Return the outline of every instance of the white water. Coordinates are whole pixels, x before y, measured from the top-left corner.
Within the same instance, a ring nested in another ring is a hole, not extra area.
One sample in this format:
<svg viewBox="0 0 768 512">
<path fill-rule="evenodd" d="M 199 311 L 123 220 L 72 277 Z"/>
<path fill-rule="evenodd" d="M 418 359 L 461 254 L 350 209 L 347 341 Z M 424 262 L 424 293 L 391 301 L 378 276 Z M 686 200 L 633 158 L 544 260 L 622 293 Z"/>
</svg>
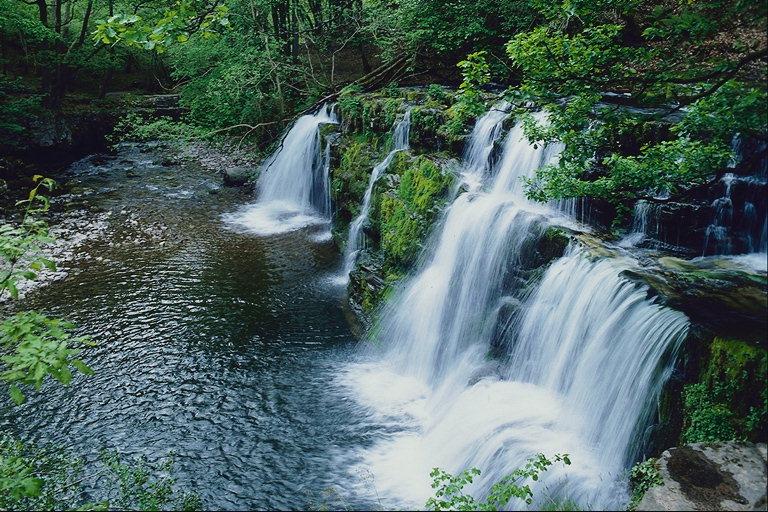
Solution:
<svg viewBox="0 0 768 512">
<path fill-rule="evenodd" d="M 509 115 L 510 103 L 502 101 L 477 120 L 463 154 L 463 165 L 462 180 L 471 191 L 479 188 L 491 167 L 491 157 L 496 142 L 501 135 L 504 121 Z"/>
<path fill-rule="evenodd" d="M 635 205 L 633 212 L 633 220 L 630 233 L 625 236 L 618 244 L 623 247 L 634 247 L 650 236 L 654 236 L 658 237 L 659 230 L 656 207 L 646 200 L 639 200 Z"/>
<path fill-rule="evenodd" d="M 259 235 L 270 235 L 292 231 L 311 225 L 329 222 L 331 216 L 328 151 L 321 151 L 320 125 L 338 122 L 332 105 L 325 104 L 316 114 L 300 116 L 284 137 L 280 146 L 263 164 L 258 182 L 258 200 L 240 211 L 223 216 L 226 222 Z"/>
<path fill-rule="evenodd" d="M 382 313 L 373 338 L 377 361 L 352 367 L 342 378 L 359 400 L 392 433 L 361 455 L 364 465 L 372 469 L 380 495 L 402 497 L 398 506 L 422 507 L 431 491 L 428 474 L 435 465 L 454 473 L 475 465 L 484 472 L 469 491 L 480 495 L 535 453 L 570 452 L 574 464 L 566 471 L 554 469 L 535 486 L 538 499 L 548 494 L 577 500 L 582 507 L 611 508 L 626 505 L 625 471 L 642 445 L 643 435 L 676 349 L 688 330 L 685 316 L 646 300 L 646 290 L 619 277 L 631 261 L 590 260 L 575 249 L 552 265 L 525 304 L 519 325 L 509 326 L 502 348 L 507 360 L 488 359 L 496 318 L 509 286 L 504 278 L 529 245 L 555 217 L 554 211 L 527 202 L 520 179 L 531 175 L 538 167 L 557 158 L 558 148 L 535 147 L 524 139 L 518 125 L 507 135 L 501 160 L 493 173 L 482 172 L 481 191 L 462 193 L 449 209 L 418 271 L 402 285 Z M 474 136 L 469 145 L 481 143 Z M 473 149 L 465 154 L 483 154 Z"/>
<path fill-rule="evenodd" d="M 386 170 L 397 153 L 408 149 L 411 120 L 411 111 L 409 108 L 405 113 L 403 119 L 395 124 L 393 136 L 393 148 L 384 159 L 373 168 L 358 216 L 351 222 L 343 259 L 344 263 L 341 279 L 344 283 L 348 280 L 349 274 L 353 269 L 358 253 L 363 247 L 364 239 L 362 230 L 369 217 L 373 189 L 381 174 Z"/>
</svg>

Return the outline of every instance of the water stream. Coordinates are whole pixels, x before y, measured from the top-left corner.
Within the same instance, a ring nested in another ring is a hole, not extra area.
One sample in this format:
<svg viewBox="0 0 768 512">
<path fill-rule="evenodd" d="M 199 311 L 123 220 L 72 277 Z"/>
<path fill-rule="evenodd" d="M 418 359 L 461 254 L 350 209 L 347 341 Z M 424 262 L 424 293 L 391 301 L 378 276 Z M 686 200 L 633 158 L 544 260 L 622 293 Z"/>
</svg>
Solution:
<svg viewBox="0 0 768 512">
<path fill-rule="evenodd" d="M 685 316 L 647 300 L 647 290 L 620 277 L 636 263 L 629 257 L 595 258 L 574 244 L 525 290 L 509 276 L 550 225 L 574 225 L 556 207 L 528 202 L 521 180 L 559 157 L 560 147 L 529 144 L 519 123 L 503 134 L 509 105 L 500 104 L 478 120 L 465 149 L 461 192 L 440 219 L 417 266 L 382 310 L 366 347 L 355 343 L 343 292 L 323 278 L 338 270 L 339 256 L 330 240 L 318 236 L 328 222 L 328 146 L 321 146 L 320 125 L 337 122 L 330 106 L 297 121 L 262 169 L 257 203 L 238 209 L 250 197 L 242 191 L 221 188 L 215 176 L 188 162 L 174 168 L 161 165 L 166 148 L 123 146 L 116 156 L 84 160 L 70 169 L 70 194 L 58 201 L 108 217 L 104 235 L 83 243 L 64 278 L 28 296 L 30 306 L 74 320 L 101 344 L 87 356 L 98 374 L 71 387 L 49 386 L 14 415 L 2 417 L 3 427 L 31 432 L 31 438 L 64 445 L 91 460 L 105 447 L 154 457 L 176 451 L 178 483 L 199 492 L 210 508 L 421 507 L 431 492 L 428 472 L 435 466 L 454 472 L 476 465 L 484 472 L 469 491 L 479 495 L 535 453 L 570 452 L 573 466 L 548 472 L 535 488 L 538 506 L 547 496 L 573 498 L 584 508 L 614 508 L 626 505 L 626 469 L 642 449 L 656 401 L 688 326 Z M 354 260 L 374 184 L 397 151 L 407 148 L 409 114 L 395 128 L 395 149 L 372 172 L 360 216 L 351 227 L 348 258 Z M 519 311 L 498 334 L 499 310 L 511 294 L 519 298 Z M 330 486 L 337 487 L 339 503 L 322 494 Z"/>
<path fill-rule="evenodd" d="M 221 186 L 221 177 L 190 162 L 165 166 L 169 148 L 141 145 L 121 147 L 116 155 L 87 158 L 73 167 L 65 180 L 70 193 L 56 200 L 53 209 L 85 212 L 70 229 L 90 233 L 89 222 L 101 223 L 97 234 L 79 245 L 69 261 L 59 261 L 67 275 L 27 296 L 27 306 L 76 321 L 80 332 L 92 335 L 99 345 L 82 355 L 97 372 L 91 379 L 78 376 L 69 388 L 47 383 L 40 394 L 30 393 L 28 404 L 0 414 L 0 428 L 22 433 L 25 438 L 67 448 L 93 462 L 104 448 L 118 450 L 127 457 L 145 455 L 152 460 L 175 452 L 175 474 L 181 487 L 198 492 L 209 509 L 304 509 L 329 503 L 322 490 L 349 485 L 349 447 L 368 444 L 371 426 L 358 420 L 346 394 L 336 390 L 334 378 L 353 355 L 357 342 L 349 323 L 350 316 L 342 292 L 319 277 L 337 271 L 340 255 L 331 242 L 317 243 L 308 236 L 321 225 L 264 238 L 245 230 L 227 229 L 219 217 L 252 199 L 248 192 Z M 368 509 L 377 503 L 365 496 L 349 498 L 349 507 Z"/>
</svg>

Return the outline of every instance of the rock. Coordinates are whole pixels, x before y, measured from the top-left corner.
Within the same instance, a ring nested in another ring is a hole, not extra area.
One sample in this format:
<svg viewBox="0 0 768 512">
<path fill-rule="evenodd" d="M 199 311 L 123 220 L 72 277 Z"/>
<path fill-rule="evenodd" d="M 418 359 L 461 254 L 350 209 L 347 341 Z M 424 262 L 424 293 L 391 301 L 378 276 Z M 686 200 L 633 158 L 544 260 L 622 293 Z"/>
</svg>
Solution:
<svg viewBox="0 0 768 512">
<path fill-rule="evenodd" d="M 663 303 L 686 314 L 694 322 L 707 328 L 717 335 L 736 337 L 763 345 L 768 331 L 768 319 L 765 312 L 768 308 L 768 298 L 765 291 L 768 280 L 765 273 L 745 270 L 726 259 L 685 260 L 671 257 L 663 257 L 658 259 L 657 266 L 623 272 L 625 276 L 645 283 L 651 288 L 651 292 L 659 297 Z"/>
<path fill-rule="evenodd" d="M 251 175 L 250 169 L 243 167 L 229 167 L 223 171 L 223 179 L 225 184 L 231 186 L 243 186 L 248 182 Z"/>
<path fill-rule="evenodd" d="M 698 443 L 669 449 L 658 459 L 662 485 L 649 488 L 635 510 L 647 511 L 690 510 L 766 510 L 766 462 L 767 452 L 765 444 L 728 442 L 724 443 Z"/>
<path fill-rule="evenodd" d="M 378 305 L 387 288 L 387 283 L 384 278 L 383 264 L 381 256 L 368 250 L 363 250 L 358 256 L 358 260 L 354 269 L 350 274 L 349 278 L 348 293 L 350 305 L 357 315 L 360 321 L 367 325 L 371 322 L 369 316 Z"/>
</svg>

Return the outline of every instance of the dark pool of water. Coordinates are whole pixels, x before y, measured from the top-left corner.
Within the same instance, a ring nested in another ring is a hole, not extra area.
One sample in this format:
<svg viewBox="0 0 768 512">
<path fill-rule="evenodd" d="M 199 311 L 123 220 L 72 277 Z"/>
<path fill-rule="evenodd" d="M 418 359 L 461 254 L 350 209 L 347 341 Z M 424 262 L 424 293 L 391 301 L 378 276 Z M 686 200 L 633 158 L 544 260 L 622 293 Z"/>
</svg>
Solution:
<svg viewBox="0 0 768 512">
<path fill-rule="evenodd" d="M 87 160 L 74 166 L 69 182 L 71 194 L 59 201 L 59 207 L 87 203 L 87 211 L 108 214 L 104 235 L 81 246 L 68 276 L 29 294 L 26 305 L 76 322 L 81 332 L 91 334 L 100 345 L 83 354 L 97 375 L 78 379 L 68 388 L 51 384 L 1 423 L 36 441 L 64 446 L 92 461 L 103 447 L 154 458 L 173 451 L 179 485 L 199 492 L 207 508 L 303 508 L 317 502 L 317 496 L 328 486 L 346 487 L 349 447 L 364 445 L 371 434 L 356 421 L 354 408 L 332 383 L 339 366 L 353 354 L 356 344 L 341 289 L 329 285 L 327 278 L 339 266 L 339 254 L 330 242 L 315 242 L 307 230 L 263 239 L 228 229 L 219 217 L 254 198 L 245 191 L 220 187 L 220 177 L 193 164 L 161 166 L 164 149 L 138 147 L 123 147 L 115 158 Z M 364 499 L 351 499 L 350 506 L 371 506 Z"/>
</svg>

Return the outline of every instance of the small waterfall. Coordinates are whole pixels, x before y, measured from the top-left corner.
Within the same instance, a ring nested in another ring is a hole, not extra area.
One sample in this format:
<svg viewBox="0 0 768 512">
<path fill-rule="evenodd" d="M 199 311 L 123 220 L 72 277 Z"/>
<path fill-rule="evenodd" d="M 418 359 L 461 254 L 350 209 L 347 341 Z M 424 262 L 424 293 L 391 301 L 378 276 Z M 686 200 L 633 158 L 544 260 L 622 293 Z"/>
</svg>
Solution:
<svg viewBox="0 0 768 512">
<path fill-rule="evenodd" d="M 496 105 L 479 119 L 475 125 L 463 153 L 463 180 L 469 189 L 473 190 L 479 187 L 484 177 L 491 167 L 492 154 L 496 143 L 501 134 L 504 120 L 509 116 L 510 103 L 503 101 Z"/>
<path fill-rule="evenodd" d="M 545 211 L 527 203 L 520 178 L 529 176 L 553 154 L 551 148 L 529 145 L 523 134 L 522 126 L 516 124 L 505 138 L 503 154 L 487 192 L 467 192 L 459 196 L 448 210 L 426 264 L 382 313 L 381 329 L 378 339 L 386 341 L 403 367 L 425 379 L 434 382 L 462 349 L 473 340 L 496 306 L 504 267 L 533 231 L 530 225 L 543 222 Z"/>
<path fill-rule="evenodd" d="M 224 220 L 260 235 L 269 235 L 291 231 L 310 225 L 328 222 L 331 216 L 328 152 L 321 149 L 320 127 L 325 124 L 336 124 L 337 120 L 333 105 L 326 104 L 317 113 L 300 116 L 284 136 L 279 147 L 263 164 L 258 182 L 258 201 L 237 213 L 225 215 Z"/>
<path fill-rule="evenodd" d="M 363 248 L 364 239 L 362 230 L 369 217 L 373 189 L 380 176 L 389 166 L 392 160 L 398 152 L 408 149 L 411 120 L 411 112 L 409 108 L 405 113 L 403 119 L 396 123 L 393 135 L 393 148 L 384 159 L 373 168 L 358 216 L 351 222 L 343 259 L 344 263 L 342 274 L 343 282 L 348 279 L 349 273 L 353 270 L 358 252 Z"/>
<path fill-rule="evenodd" d="M 720 179 L 725 188 L 725 192 L 723 196 L 714 200 L 712 206 L 715 213 L 713 221 L 706 229 L 703 254 L 711 253 L 718 254 L 732 254 L 731 242 L 728 231 L 728 227 L 732 224 L 733 210 L 733 203 L 731 197 L 732 185 L 736 176 L 732 173 L 727 173 Z"/>
<path fill-rule="evenodd" d="M 722 196 L 714 200 L 711 205 L 714 212 L 712 223 L 706 228 L 703 255 L 729 255 L 743 253 L 765 253 L 768 249 L 768 218 L 766 214 L 764 193 L 766 182 L 755 176 L 737 176 L 733 173 L 727 173 L 720 179 L 725 191 Z M 734 190 L 739 187 L 738 199 L 735 199 Z"/>
<path fill-rule="evenodd" d="M 549 268 L 533 296 L 529 299 L 525 314 L 515 338 L 504 374 L 510 380 L 528 382 L 558 395 L 565 409 L 554 428 L 570 431 L 578 436 L 578 450 L 589 447 L 589 459 L 596 480 L 602 474 L 618 479 L 625 468 L 638 457 L 647 440 L 642 429 L 652 418 L 663 386 L 670 374 L 676 354 L 687 333 L 688 325 L 686 316 L 647 300 L 647 288 L 620 278 L 620 272 L 632 263 L 606 259 L 594 260 L 574 249 Z M 584 487 L 575 481 L 569 495 L 583 503 L 602 508 L 624 505 L 609 486 Z"/>
<path fill-rule="evenodd" d="M 491 173 L 485 173 L 480 190 L 463 193 L 451 204 L 415 274 L 403 283 L 381 314 L 372 345 L 383 350 L 383 361 L 353 367 L 344 379 L 362 401 L 400 434 L 377 445 L 363 455 L 367 465 L 373 468 L 380 493 L 409 498 L 408 506 L 422 506 L 430 492 L 428 471 L 436 465 L 454 473 L 475 465 L 484 472 L 468 491 L 480 495 L 535 453 L 571 452 L 574 463 L 566 473 L 554 470 L 546 474 L 534 492 L 547 488 L 550 494 L 577 500 L 583 507 L 607 509 L 626 505 L 627 493 L 624 472 L 642 447 L 643 435 L 677 349 L 688 329 L 685 316 L 647 300 L 647 290 L 619 277 L 630 262 L 602 259 L 593 261 L 575 249 L 551 265 L 500 344 L 508 356 L 499 361 L 489 358 L 497 313 L 507 291 L 507 269 L 516 267 L 530 243 L 559 218 L 552 208 L 527 202 L 520 179 L 558 157 L 559 148 L 530 144 L 516 125 L 505 138 L 502 157 Z"/>
<path fill-rule="evenodd" d="M 648 201 L 644 200 L 640 200 L 636 202 L 633 213 L 631 232 L 618 242 L 621 247 L 633 247 L 644 241 L 649 236 L 658 238 L 659 234 L 659 224 L 657 218 L 657 206 Z"/>
</svg>

